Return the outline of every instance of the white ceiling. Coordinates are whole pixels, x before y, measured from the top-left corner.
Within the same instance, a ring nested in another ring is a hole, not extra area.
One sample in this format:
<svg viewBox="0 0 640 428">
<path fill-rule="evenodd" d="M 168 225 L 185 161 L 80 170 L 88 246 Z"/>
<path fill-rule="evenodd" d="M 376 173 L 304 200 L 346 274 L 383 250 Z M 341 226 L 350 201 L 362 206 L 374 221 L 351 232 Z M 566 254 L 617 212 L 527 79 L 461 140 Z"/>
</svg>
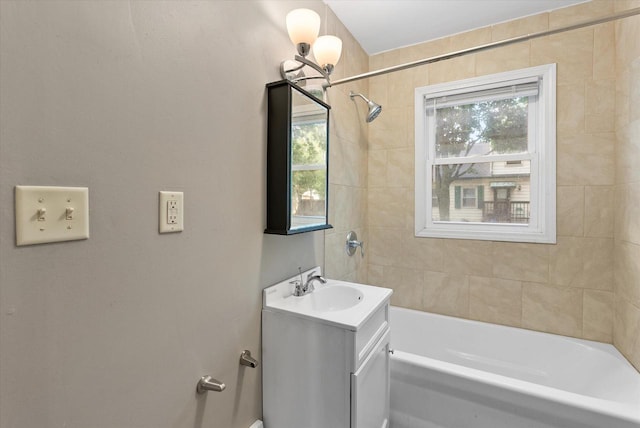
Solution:
<svg viewBox="0 0 640 428">
<path fill-rule="evenodd" d="M 514 19 L 568 6 L 590 0 L 324 0 L 354 36 L 369 55 L 419 43 Z"/>
</svg>

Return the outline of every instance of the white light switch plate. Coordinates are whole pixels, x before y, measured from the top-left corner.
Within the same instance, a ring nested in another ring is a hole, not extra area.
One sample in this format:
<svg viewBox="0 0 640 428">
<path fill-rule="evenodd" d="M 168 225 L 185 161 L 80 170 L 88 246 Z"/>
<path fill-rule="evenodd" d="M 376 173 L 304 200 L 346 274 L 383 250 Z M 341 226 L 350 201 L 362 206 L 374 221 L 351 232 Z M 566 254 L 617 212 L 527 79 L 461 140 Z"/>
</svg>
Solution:
<svg viewBox="0 0 640 428">
<path fill-rule="evenodd" d="M 84 187 L 21 186 L 16 186 L 15 195 L 16 245 L 20 246 L 44 243 L 76 240 L 89 239 L 89 231 L 88 188 Z"/>
<path fill-rule="evenodd" d="M 159 191 L 159 233 L 167 233 L 180 232 L 184 230 L 183 212 L 184 208 L 183 200 L 184 200 L 183 192 Z"/>
</svg>

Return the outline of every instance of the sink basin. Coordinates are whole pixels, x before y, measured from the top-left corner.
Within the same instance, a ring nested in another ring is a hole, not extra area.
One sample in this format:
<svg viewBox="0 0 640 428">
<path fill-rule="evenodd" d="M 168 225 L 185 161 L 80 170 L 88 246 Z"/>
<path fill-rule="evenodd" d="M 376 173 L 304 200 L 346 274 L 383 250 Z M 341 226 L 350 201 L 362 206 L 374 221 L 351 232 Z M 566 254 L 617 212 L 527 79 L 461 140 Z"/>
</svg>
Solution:
<svg viewBox="0 0 640 428">
<path fill-rule="evenodd" d="M 325 284 L 315 281 L 315 290 L 303 296 L 293 296 L 294 285 L 302 278 L 309 278 L 315 275 L 321 275 L 321 268 L 317 267 L 263 289 L 263 311 L 285 313 L 303 318 L 353 330 L 357 330 L 374 312 L 388 301 L 392 293 L 390 289 L 332 279 L 327 279 Z"/>
<path fill-rule="evenodd" d="M 313 309 L 319 311 L 336 311 L 348 309 L 360 303 L 364 296 L 363 292 L 357 289 L 348 286 L 338 285 L 331 285 L 316 290 L 303 298 L 308 298 Z"/>
</svg>

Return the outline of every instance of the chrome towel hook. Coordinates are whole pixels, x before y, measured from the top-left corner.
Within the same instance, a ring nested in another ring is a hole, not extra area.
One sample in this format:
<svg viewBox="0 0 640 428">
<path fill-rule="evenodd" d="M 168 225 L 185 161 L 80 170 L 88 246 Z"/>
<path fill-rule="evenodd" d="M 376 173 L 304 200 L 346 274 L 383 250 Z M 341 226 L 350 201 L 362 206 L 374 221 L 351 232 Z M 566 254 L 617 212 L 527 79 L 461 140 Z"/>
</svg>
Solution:
<svg viewBox="0 0 640 428">
<path fill-rule="evenodd" d="M 357 235 L 355 231 L 351 231 L 347 234 L 346 243 L 346 251 L 349 256 L 353 256 L 356 251 L 356 247 L 360 247 L 361 251 L 361 255 L 364 259 L 365 254 L 364 247 L 364 241 L 358 241 Z"/>
</svg>

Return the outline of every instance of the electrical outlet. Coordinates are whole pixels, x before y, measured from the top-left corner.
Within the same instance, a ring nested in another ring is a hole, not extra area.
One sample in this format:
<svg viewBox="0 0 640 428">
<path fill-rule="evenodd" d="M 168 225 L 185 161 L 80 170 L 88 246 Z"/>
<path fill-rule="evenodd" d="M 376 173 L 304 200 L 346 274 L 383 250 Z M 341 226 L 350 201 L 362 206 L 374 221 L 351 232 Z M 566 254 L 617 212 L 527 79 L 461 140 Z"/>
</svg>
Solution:
<svg viewBox="0 0 640 428">
<path fill-rule="evenodd" d="M 184 230 L 183 213 L 184 209 L 183 200 L 183 192 L 160 191 L 159 194 L 159 233 L 167 233 L 180 232 Z"/>
<path fill-rule="evenodd" d="M 177 200 L 171 200 L 167 201 L 167 223 L 170 224 L 177 224 L 178 222 L 178 204 Z"/>
</svg>

